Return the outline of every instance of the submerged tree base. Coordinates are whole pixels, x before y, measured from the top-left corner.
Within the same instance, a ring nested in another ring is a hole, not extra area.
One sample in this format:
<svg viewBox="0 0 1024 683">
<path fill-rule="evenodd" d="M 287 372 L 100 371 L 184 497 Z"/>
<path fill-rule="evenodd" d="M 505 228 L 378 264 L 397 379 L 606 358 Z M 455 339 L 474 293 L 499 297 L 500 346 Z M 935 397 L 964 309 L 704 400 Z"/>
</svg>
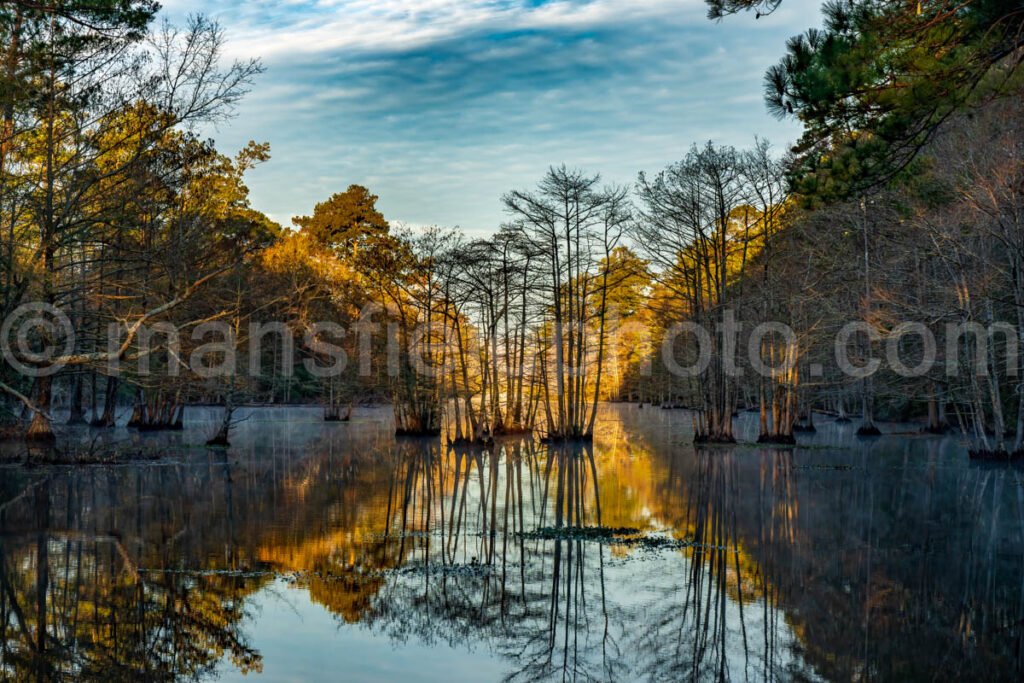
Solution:
<svg viewBox="0 0 1024 683">
<path fill-rule="evenodd" d="M 882 432 L 873 424 L 866 424 L 858 428 L 856 432 L 856 436 L 870 437 L 881 436 Z"/>
<path fill-rule="evenodd" d="M 351 402 L 347 407 L 346 411 L 342 413 L 340 404 L 330 404 L 324 408 L 324 422 L 346 422 L 350 421 L 353 409 Z"/>
<path fill-rule="evenodd" d="M 37 416 L 31 423 L 24 435 L 25 441 L 35 444 L 52 444 L 56 442 L 56 437 L 48 421 L 44 418 Z"/>
</svg>

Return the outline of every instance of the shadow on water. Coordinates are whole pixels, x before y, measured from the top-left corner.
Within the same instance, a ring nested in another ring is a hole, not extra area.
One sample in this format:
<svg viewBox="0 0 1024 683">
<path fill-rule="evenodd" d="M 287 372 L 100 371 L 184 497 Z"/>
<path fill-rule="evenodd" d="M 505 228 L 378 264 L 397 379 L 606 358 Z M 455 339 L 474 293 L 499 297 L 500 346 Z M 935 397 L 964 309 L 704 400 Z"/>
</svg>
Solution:
<svg viewBox="0 0 1024 683">
<path fill-rule="evenodd" d="M 687 417 L 621 407 L 604 410 L 595 444 L 542 445 L 526 439 L 505 439 L 491 449 L 445 447 L 435 440 L 394 440 L 379 414 L 366 410 L 344 426 L 253 417 L 227 452 L 193 448 L 191 430 L 174 437 L 173 456 L 157 462 L 73 468 L 3 468 L 0 488 L 0 680 L 190 680 L 247 675 L 281 681 L 295 661 L 273 652 L 262 607 L 282 599 L 301 616 L 325 609 L 337 627 L 305 633 L 306 645 L 323 657 L 370 640 L 389 643 L 392 662 L 406 662 L 409 679 L 478 680 L 488 661 L 507 680 L 1018 680 L 1022 670 L 1024 611 L 1024 486 L 1019 469 L 970 466 L 960 445 L 949 439 L 890 436 L 862 444 L 852 436 L 855 425 L 819 425 L 819 433 L 796 449 L 717 447 L 694 450 L 688 443 Z M 449 661 L 416 659 L 420 647 L 447 648 Z"/>
</svg>

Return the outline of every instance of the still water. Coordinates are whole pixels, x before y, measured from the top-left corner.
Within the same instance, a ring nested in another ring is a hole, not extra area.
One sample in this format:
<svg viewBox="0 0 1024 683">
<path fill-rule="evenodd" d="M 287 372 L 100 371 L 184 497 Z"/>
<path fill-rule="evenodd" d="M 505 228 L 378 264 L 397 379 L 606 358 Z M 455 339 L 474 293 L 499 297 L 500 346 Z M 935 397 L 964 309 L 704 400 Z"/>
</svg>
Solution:
<svg viewBox="0 0 1024 683">
<path fill-rule="evenodd" d="M 687 412 L 607 406 L 593 446 L 547 446 L 515 438 L 488 451 L 443 449 L 434 441 L 394 441 L 387 409 L 357 411 L 351 424 L 323 424 L 316 409 L 253 409 L 237 427 L 227 452 L 203 448 L 216 416 L 200 409 L 188 413 L 185 433 L 143 436 L 116 429 L 123 448 L 162 451 L 160 460 L 69 468 L 0 467 L 0 681 L 347 681 L 1020 680 L 1024 666 L 1024 481 L 1021 469 L 970 463 L 958 439 L 898 434 L 858 441 L 852 425 L 820 420 L 818 434 L 800 436 L 801 447 L 785 451 L 745 445 L 694 450 Z M 756 415 L 740 416 L 740 437 L 752 438 Z"/>
</svg>

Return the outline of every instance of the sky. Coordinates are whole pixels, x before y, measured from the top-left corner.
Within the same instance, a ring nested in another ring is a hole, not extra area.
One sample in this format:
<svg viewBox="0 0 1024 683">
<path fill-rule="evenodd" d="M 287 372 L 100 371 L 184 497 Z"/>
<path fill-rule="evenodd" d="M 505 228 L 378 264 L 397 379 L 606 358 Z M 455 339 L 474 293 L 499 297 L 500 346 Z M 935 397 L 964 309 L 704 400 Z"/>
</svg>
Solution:
<svg viewBox="0 0 1024 683">
<path fill-rule="evenodd" d="M 490 234 L 506 220 L 500 197 L 509 190 L 532 188 L 550 166 L 562 164 L 600 174 L 607 183 L 633 184 L 639 171 L 654 172 L 683 157 L 692 144 L 752 145 L 755 135 L 768 139 L 781 154 L 799 135 L 799 124 L 769 117 L 762 99 L 763 72 L 784 54 L 785 39 L 821 22 L 818 0 L 786 0 L 770 17 L 736 16 L 721 22 L 708 21 L 703 0 L 164 0 L 163 15 L 179 24 L 191 13 L 204 13 L 219 21 L 227 36 L 227 59 L 259 57 L 266 68 L 232 120 L 208 132 L 222 152 L 232 154 L 251 140 L 270 142 L 272 159 L 247 176 L 253 204 L 283 225 L 356 182 L 380 196 L 378 206 L 392 223 L 459 227 L 471 234 Z"/>
</svg>

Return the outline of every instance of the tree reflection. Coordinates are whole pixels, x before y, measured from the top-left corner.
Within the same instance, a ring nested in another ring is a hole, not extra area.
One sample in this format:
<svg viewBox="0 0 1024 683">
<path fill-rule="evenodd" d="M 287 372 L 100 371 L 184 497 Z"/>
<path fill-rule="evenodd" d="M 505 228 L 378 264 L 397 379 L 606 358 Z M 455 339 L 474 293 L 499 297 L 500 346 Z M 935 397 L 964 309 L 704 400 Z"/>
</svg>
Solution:
<svg viewBox="0 0 1024 683">
<path fill-rule="evenodd" d="M 244 597 L 259 586 L 253 579 L 220 575 L 190 577 L 172 572 L 151 573 L 140 568 L 121 535 L 103 531 L 96 525 L 80 524 L 83 507 L 98 503 L 117 488 L 104 490 L 102 476 L 84 478 L 48 477 L 34 485 L 31 520 L 36 530 L 30 534 L 8 534 L 6 514 L 0 549 L 0 641 L 3 678 L 11 680 L 61 681 L 166 681 L 200 678 L 211 673 L 215 665 L 226 655 L 242 671 L 259 671 L 261 658 L 248 644 L 237 626 L 244 615 Z"/>
<path fill-rule="evenodd" d="M 610 628 L 605 596 L 605 562 L 610 550 L 573 532 L 580 528 L 602 525 L 594 453 L 590 444 L 542 446 L 528 440 L 507 440 L 490 450 L 456 447 L 443 451 L 434 444 L 406 444 L 393 461 L 393 484 L 389 489 L 385 538 L 401 547 L 405 564 L 390 576 L 374 599 L 364 622 L 400 641 L 416 638 L 426 643 L 445 642 L 458 646 L 483 642 L 515 663 L 508 680 L 590 678 L 607 679 L 615 674 L 620 653 Z M 591 626 L 604 623 L 602 638 L 590 637 Z M 538 527 L 555 529 L 548 537 L 530 536 Z"/>
<path fill-rule="evenodd" d="M 395 641 L 445 645 L 501 656 L 510 680 L 670 680 L 917 679 L 1018 679 L 1024 647 L 1024 483 L 1018 470 L 959 465 L 949 441 L 890 440 L 843 450 L 843 437 L 821 428 L 824 448 L 779 450 L 743 447 L 681 448 L 660 436 L 674 433 L 632 423 L 628 416 L 607 422 L 595 444 L 544 444 L 508 436 L 491 448 L 443 446 L 438 440 L 392 439 L 388 430 L 351 423 L 344 431 L 273 429 L 263 438 L 249 438 L 243 429 L 229 452 L 200 451 L 160 465 L 25 471 L 0 479 L 0 680 L 187 680 L 208 677 L 225 658 L 244 671 L 259 671 L 262 661 L 243 631 L 254 593 L 288 587 L 334 614 L 343 628 L 364 628 Z M 322 634 L 325 645 L 345 632 Z"/>
<path fill-rule="evenodd" d="M 403 464 L 403 495 L 391 509 L 413 547 L 401 574 L 389 578 L 373 602 L 365 623 L 400 639 L 415 638 L 465 647 L 482 642 L 511 661 L 510 680 L 649 678 L 653 680 L 789 680 L 796 678 L 918 677 L 939 668 L 961 678 L 990 678 L 992 670 L 1019 671 L 1022 586 L 1006 580 L 1008 566 L 1022 557 L 1018 544 L 1011 553 L 1000 549 L 1000 529 L 1024 529 L 1023 505 L 1006 506 L 1008 486 L 1021 486 L 1016 471 L 958 470 L 954 476 L 933 469 L 923 486 L 910 462 L 901 463 L 902 479 L 874 469 L 868 454 L 822 457 L 812 451 L 716 448 L 674 456 L 633 450 L 626 464 L 607 451 L 598 456 L 591 447 L 542 446 L 520 441 L 491 452 L 474 450 L 422 453 L 414 470 Z M 606 525 L 601 503 L 610 480 L 632 492 L 617 499 L 611 524 L 669 530 L 682 549 L 647 552 L 642 544 L 634 551 L 576 531 Z M 946 528 L 918 525 L 939 510 L 957 510 Z M 644 509 L 625 505 L 631 494 L 644 502 Z M 639 468 L 636 457 L 650 458 L 653 469 Z M 926 550 L 936 544 L 946 550 L 941 558 Z M 933 451 L 931 465 L 941 468 L 942 458 Z M 931 657 L 936 650 L 945 653 L 941 664 Z M 959 605 L 941 595 L 953 590 Z M 531 535 L 537 528 L 557 531 Z"/>
<path fill-rule="evenodd" d="M 699 449 L 684 471 L 670 471 L 669 477 L 678 479 L 680 493 L 669 502 L 678 521 L 677 535 L 686 537 L 685 560 L 675 581 L 664 582 L 647 618 L 648 626 L 629 641 L 628 650 L 638 654 L 637 670 L 655 680 L 790 680 L 799 669 L 799 659 L 793 655 L 794 639 L 784 626 L 784 616 L 777 604 L 776 588 L 769 583 L 761 565 L 752 558 L 740 528 L 741 504 L 750 499 L 763 501 L 769 514 L 761 528 L 767 538 L 783 532 L 793 502 L 786 482 L 790 475 L 788 457 L 775 460 L 770 452 L 743 455 L 762 464 L 760 487 L 754 491 L 742 485 L 736 452 L 730 448 Z"/>
</svg>

